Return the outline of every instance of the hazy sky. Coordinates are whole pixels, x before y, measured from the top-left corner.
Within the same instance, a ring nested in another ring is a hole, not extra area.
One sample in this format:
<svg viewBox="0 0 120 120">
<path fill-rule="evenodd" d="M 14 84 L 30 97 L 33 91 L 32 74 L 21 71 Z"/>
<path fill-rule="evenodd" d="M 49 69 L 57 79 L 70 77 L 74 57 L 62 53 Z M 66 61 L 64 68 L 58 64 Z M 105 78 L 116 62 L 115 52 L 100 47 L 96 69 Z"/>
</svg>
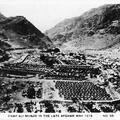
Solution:
<svg viewBox="0 0 120 120">
<path fill-rule="evenodd" d="M 22 16 L 20 15 L 24 16 L 30 21 L 39 29 L 42 31 L 44 31 L 52 27 L 58 23 L 66 18 L 75 17 L 75 16 L 79 16 L 86 11 L 92 8 L 94 8 L 105 4 L 116 3 L 120 3 L 120 0 L 0 0 L 0 12 L 3 14 L 8 17 L 11 16 L 15 16 L 17 15 Z"/>
</svg>

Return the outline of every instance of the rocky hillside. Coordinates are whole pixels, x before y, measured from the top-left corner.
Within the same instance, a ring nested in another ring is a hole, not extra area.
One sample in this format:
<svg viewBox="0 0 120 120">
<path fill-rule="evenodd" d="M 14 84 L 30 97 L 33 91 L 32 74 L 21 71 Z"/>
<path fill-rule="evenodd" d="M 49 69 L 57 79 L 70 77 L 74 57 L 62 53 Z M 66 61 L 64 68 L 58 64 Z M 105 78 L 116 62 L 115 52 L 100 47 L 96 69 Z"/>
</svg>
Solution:
<svg viewBox="0 0 120 120">
<path fill-rule="evenodd" d="M 21 16 L 11 17 L 8 18 L 4 17 L 1 13 L 0 15 L 0 47 L 1 49 L 16 48 L 32 48 L 36 47 L 41 49 L 46 48 L 48 48 L 52 46 L 52 44 L 51 40 L 40 31 L 31 23 L 25 18 Z"/>
<path fill-rule="evenodd" d="M 110 5 L 105 5 L 98 8 L 95 8 L 89 11 L 78 17 L 70 18 L 72 19 L 67 19 L 58 24 L 54 27 L 51 29 L 46 31 L 46 35 L 48 35 L 56 45 L 62 47 L 60 48 L 69 49 L 77 49 L 75 50 L 84 49 L 105 49 L 110 48 L 120 43 L 120 4 L 108 4 Z"/>
</svg>

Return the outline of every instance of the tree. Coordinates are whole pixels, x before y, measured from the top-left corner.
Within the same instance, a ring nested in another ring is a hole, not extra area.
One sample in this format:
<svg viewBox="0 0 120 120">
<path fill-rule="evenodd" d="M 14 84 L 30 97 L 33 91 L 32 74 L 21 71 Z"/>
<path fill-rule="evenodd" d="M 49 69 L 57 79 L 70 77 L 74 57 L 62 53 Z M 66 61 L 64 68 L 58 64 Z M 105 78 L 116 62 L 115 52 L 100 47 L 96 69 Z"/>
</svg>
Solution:
<svg viewBox="0 0 120 120">
<path fill-rule="evenodd" d="M 60 52 L 60 49 L 59 48 L 55 48 L 54 51 L 54 53 L 56 53 Z"/>
</svg>

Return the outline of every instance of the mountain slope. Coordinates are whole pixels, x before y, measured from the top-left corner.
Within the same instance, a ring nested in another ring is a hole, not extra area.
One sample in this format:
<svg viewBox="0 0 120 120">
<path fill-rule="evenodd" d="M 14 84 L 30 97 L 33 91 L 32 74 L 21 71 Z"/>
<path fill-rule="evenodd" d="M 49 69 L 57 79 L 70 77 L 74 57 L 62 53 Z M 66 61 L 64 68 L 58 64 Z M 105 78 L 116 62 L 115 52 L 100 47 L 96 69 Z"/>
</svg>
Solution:
<svg viewBox="0 0 120 120">
<path fill-rule="evenodd" d="M 110 5 L 105 5 L 98 8 L 95 8 L 89 11 L 78 17 L 70 18 L 72 19 L 67 19 L 58 24 L 54 27 L 51 29 L 46 31 L 46 35 L 48 35 L 57 46 L 59 46 L 64 49 L 77 49 L 75 50 L 84 49 L 106 49 L 115 45 L 119 43 L 120 41 L 120 4 L 108 4 Z"/>
<path fill-rule="evenodd" d="M 53 45 L 50 39 L 40 31 L 31 23 L 25 18 L 21 16 L 12 17 L 1 19 L 1 15 L 0 18 L 0 42 L 4 44 L 0 44 L 0 48 L 6 49 L 9 48 L 24 48 L 22 47 L 28 48 L 32 48 L 36 47 L 41 49 L 46 48 L 48 48 L 52 46 Z"/>
</svg>

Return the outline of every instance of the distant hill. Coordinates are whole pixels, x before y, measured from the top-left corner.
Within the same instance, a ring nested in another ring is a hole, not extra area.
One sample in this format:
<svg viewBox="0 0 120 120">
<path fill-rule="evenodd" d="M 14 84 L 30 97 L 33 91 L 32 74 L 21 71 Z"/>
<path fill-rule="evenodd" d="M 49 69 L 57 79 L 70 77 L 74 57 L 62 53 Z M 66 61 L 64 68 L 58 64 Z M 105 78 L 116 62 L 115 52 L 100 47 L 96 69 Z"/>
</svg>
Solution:
<svg viewBox="0 0 120 120">
<path fill-rule="evenodd" d="M 0 15 L 0 47 L 1 49 L 16 48 L 36 48 L 36 47 L 41 49 L 48 48 L 52 46 L 53 46 L 52 41 L 45 35 L 40 31 L 31 23 L 24 17 L 23 16 L 9 17 L 10 18 L 4 17 L 1 13 Z"/>
<path fill-rule="evenodd" d="M 46 31 L 46 35 L 48 35 L 52 40 L 55 45 L 60 47 L 63 49 L 71 49 L 75 50 L 86 49 L 106 49 L 115 46 L 120 43 L 120 4 L 107 4 L 109 5 L 105 5 L 98 8 L 91 9 L 90 11 L 86 12 L 82 15 L 81 16 L 68 19 L 65 20 L 61 22 L 54 27 L 49 30 Z"/>
</svg>

